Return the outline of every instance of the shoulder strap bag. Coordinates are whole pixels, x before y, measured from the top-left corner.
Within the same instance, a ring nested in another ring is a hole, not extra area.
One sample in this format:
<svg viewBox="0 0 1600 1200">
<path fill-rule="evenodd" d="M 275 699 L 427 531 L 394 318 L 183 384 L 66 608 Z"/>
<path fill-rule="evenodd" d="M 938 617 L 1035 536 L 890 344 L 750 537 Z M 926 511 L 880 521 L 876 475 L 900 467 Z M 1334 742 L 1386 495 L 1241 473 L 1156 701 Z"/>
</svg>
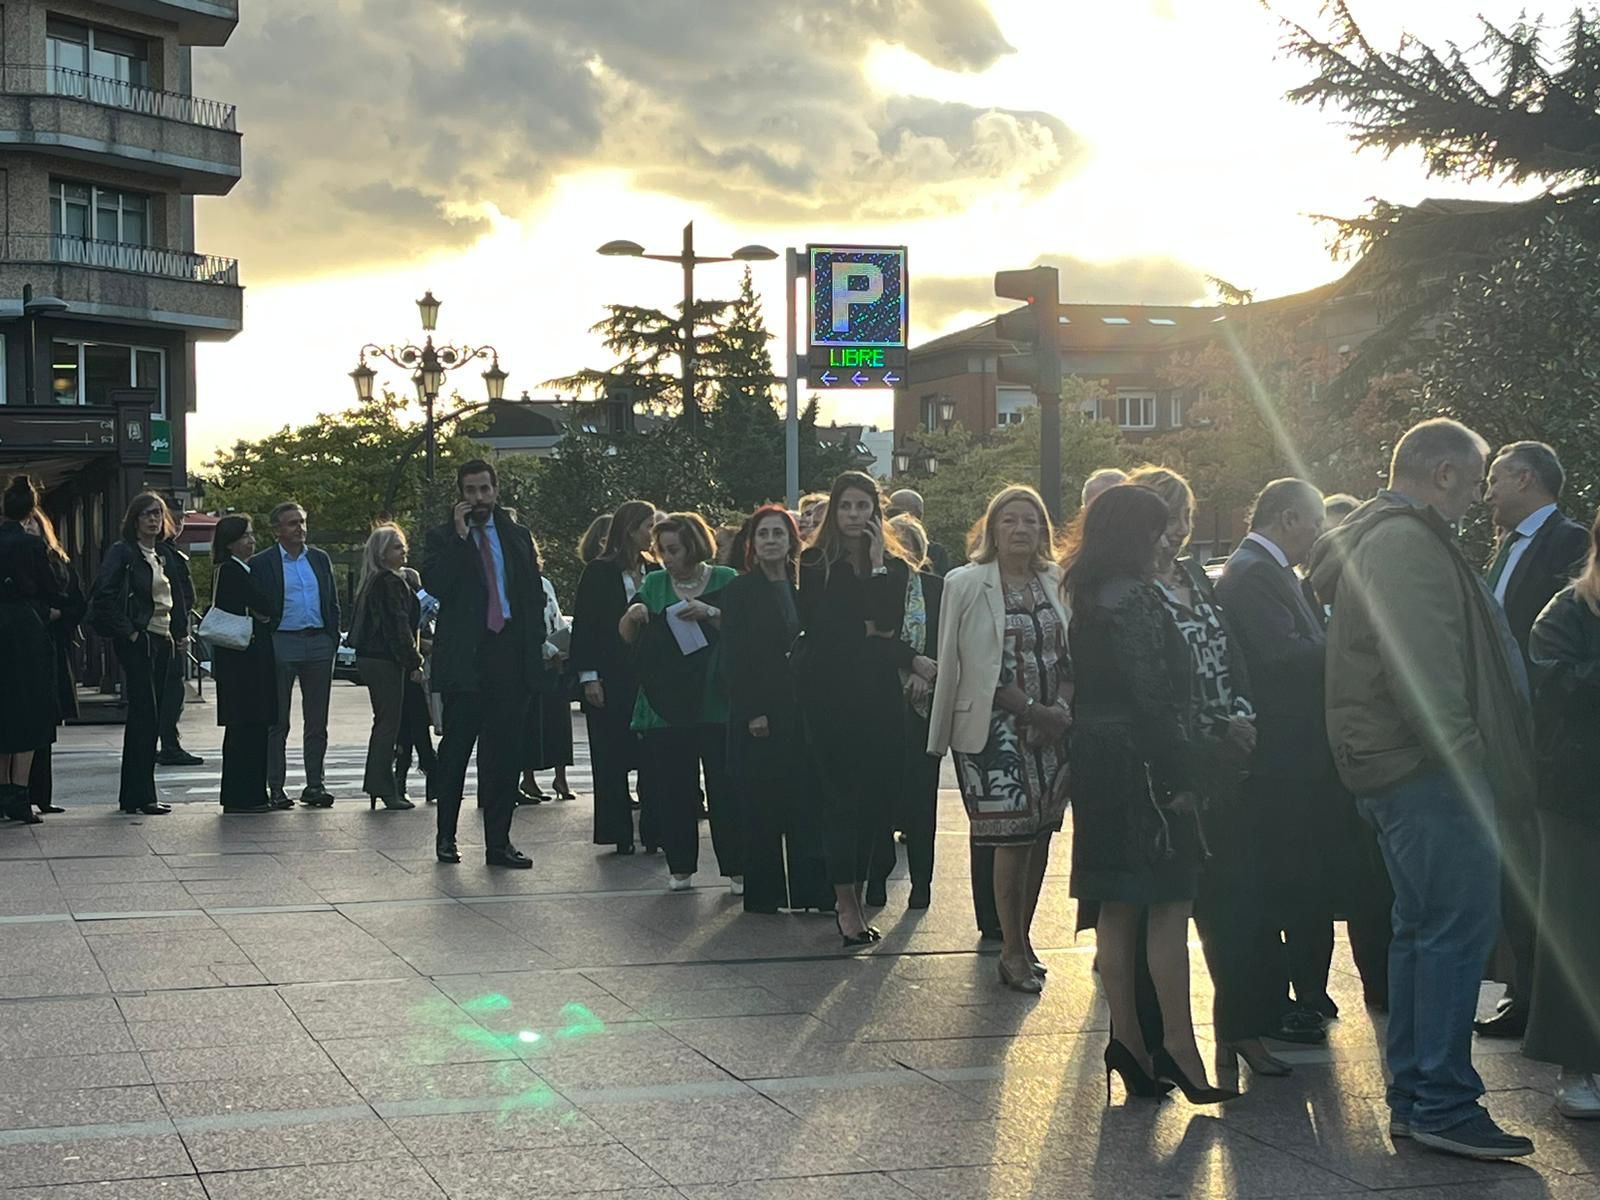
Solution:
<svg viewBox="0 0 1600 1200">
<path fill-rule="evenodd" d="M 254 633 L 254 620 L 247 614 L 235 614 L 222 609 L 215 603 L 216 581 L 214 577 L 213 584 L 213 602 L 199 626 L 198 635 L 210 648 L 243 651 L 249 647 Z M 219 566 L 218 576 L 223 568 Z"/>
</svg>

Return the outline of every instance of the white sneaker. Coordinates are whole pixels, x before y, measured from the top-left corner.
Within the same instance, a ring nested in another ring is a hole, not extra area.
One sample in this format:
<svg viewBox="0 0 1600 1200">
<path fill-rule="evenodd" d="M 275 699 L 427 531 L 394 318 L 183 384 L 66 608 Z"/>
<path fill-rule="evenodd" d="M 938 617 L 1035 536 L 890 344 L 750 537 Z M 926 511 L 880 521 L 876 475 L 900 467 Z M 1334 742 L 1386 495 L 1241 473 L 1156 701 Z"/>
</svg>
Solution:
<svg viewBox="0 0 1600 1200">
<path fill-rule="evenodd" d="M 1563 1068 L 1559 1073 L 1555 1096 L 1557 1109 L 1563 1116 L 1577 1120 L 1591 1120 L 1600 1119 L 1600 1076 L 1576 1072 Z"/>
<path fill-rule="evenodd" d="M 735 896 L 743 896 L 745 893 L 745 884 L 742 876 L 731 876 L 729 886 L 731 894 Z"/>
<path fill-rule="evenodd" d="M 692 885 L 692 876 L 684 876 L 672 875 L 669 880 L 669 890 L 676 892 L 685 891 L 690 889 Z"/>
</svg>

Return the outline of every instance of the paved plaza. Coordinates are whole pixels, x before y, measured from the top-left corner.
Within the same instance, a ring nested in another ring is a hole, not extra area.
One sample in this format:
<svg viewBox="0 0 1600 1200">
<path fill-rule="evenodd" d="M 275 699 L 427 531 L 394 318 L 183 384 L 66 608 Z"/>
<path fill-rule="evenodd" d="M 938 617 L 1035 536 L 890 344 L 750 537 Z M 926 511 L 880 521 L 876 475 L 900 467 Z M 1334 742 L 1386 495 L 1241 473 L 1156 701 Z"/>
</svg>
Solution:
<svg viewBox="0 0 1600 1200">
<path fill-rule="evenodd" d="M 513 840 L 534 858 L 533 871 L 494 871 L 482 865 L 481 834 L 464 821 L 463 865 L 433 861 L 431 810 L 373 813 L 357 798 L 368 708 L 359 687 L 335 687 L 330 810 L 222 818 L 216 808 L 219 734 L 209 704 L 189 707 L 186 739 L 207 765 L 160 772 L 172 816 L 128 819 L 115 813 L 116 728 L 68 729 L 58 747 L 62 814 L 35 828 L 0 824 L 0 1200 L 510 1200 L 557 1196 L 615 1200 L 974 1200 L 985 1197 L 1312 1197 L 1378 1193 L 1407 1200 L 1600 1200 L 1600 1127 L 1567 1123 L 1552 1110 L 1553 1071 L 1493 1042 L 1477 1048 L 1495 1115 L 1537 1138 L 1538 1154 L 1518 1164 L 1479 1165 L 1388 1139 L 1378 1038 L 1342 940 L 1331 991 L 1343 1011 L 1326 1048 L 1281 1050 L 1296 1068 L 1289 1079 L 1243 1079 L 1246 1096 L 1218 1110 L 1115 1099 L 1107 1107 L 1100 1058 L 1108 1022 L 1092 971 L 1092 938 L 1074 938 L 1066 838 L 1059 841 L 1035 940 L 1051 970 L 1042 998 L 997 987 L 993 950 L 977 942 L 968 894 L 965 820 L 954 792 L 944 792 L 933 908 L 908 913 L 903 865 L 879 920 L 885 940 L 868 955 L 842 956 L 831 918 L 751 915 L 704 869 L 689 894 L 669 894 L 660 857 L 616 858 L 590 844 L 589 770 L 571 774 L 578 801 L 519 809 Z M 1209 1020 L 1209 989 L 1196 946 L 1196 1013 Z"/>
</svg>

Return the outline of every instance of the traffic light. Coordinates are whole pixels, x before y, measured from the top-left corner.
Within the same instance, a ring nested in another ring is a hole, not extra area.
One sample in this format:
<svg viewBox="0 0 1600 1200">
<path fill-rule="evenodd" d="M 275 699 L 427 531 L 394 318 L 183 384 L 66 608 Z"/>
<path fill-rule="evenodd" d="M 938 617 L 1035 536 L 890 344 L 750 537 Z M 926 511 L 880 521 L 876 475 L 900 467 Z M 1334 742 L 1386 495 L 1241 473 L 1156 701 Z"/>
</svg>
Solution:
<svg viewBox="0 0 1600 1200">
<path fill-rule="evenodd" d="M 997 297 L 1023 301 L 1025 307 L 1003 314 L 996 320 L 996 333 L 1001 338 L 1026 348 L 1023 353 L 1000 356 L 997 372 L 1000 381 L 1029 387 L 1043 404 L 1047 398 L 1059 400 L 1062 374 L 1057 332 L 1059 321 L 1059 276 L 1056 267 L 1042 266 L 1029 269 L 996 272 L 995 291 Z"/>
<path fill-rule="evenodd" d="M 996 367 L 999 382 L 1026 386 L 1034 392 L 1040 407 L 1040 491 L 1053 521 L 1062 519 L 1061 439 L 1060 408 L 1062 369 L 1059 341 L 1059 275 L 1056 267 L 1040 266 L 1025 270 L 999 271 L 995 277 L 995 293 L 1000 298 L 1024 301 L 1025 307 L 1003 314 L 996 319 L 997 336 L 1026 348 L 1022 353 L 1001 356 Z"/>
</svg>

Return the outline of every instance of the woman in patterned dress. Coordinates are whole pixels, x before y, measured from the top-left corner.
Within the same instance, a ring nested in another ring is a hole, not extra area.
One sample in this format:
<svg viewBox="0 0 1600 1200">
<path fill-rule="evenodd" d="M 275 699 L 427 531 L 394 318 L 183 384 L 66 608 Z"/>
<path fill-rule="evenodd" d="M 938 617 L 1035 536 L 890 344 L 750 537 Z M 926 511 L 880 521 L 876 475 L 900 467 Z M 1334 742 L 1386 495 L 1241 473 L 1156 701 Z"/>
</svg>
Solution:
<svg viewBox="0 0 1600 1200">
<path fill-rule="evenodd" d="M 1041 991 L 1046 970 L 1031 946 L 1030 931 L 1048 861 L 1050 836 L 1060 828 L 1068 800 L 1067 744 L 1072 686 L 1066 639 L 1069 618 L 1060 596 L 1060 572 L 1052 558 L 1053 530 L 1042 500 L 1032 488 L 1007 488 L 993 498 L 976 533 L 970 563 L 951 572 L 945 579 L 938 654 L 939 671 L 930 715 L 929 754 L 953 750 L 974 844 L 995 847 L 994 889 L 1004 939 L 998 974 L 1004 986 L 1031 994 Z"/>
</svg>

